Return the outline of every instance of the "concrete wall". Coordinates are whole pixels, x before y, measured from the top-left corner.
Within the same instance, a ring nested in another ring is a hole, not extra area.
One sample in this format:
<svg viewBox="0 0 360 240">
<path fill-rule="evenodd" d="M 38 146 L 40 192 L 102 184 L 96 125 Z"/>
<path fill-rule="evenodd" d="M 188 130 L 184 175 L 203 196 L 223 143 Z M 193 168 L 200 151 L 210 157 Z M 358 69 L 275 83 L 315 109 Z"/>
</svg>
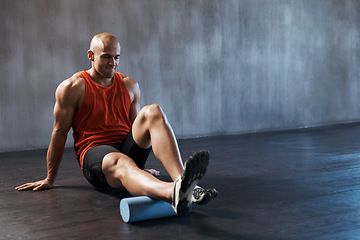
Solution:
<svg viewBox="0 0 360 240">
<path fill-rule="evenodd" d="M 59 83 L 77 71 L 91 67 L 86 54 L 91 37 L 96 33 L 106 31 L 113 33 L 121 40 L 122 48 L 119 70 L 138 80 L 142 89 L 142 104 L 159 103 L 167 114 L 178 138 L 219 134 L 227 134 L 311 126 L 356 121 L 360 119 L 359 103 L 360 89 L 360 2 L 356 0 L 341 1 L 337 0 L 199 0 L 104 0 L 100 1 L 86 0 L 60 0 L 56 1 L 42 0 L 0 0 L 0 70 L 1 74 L 0 101 L 0 151 L 19 150 L 48 147 L 53 123 L 52 110 L 54 102 L 54 91 Z"/>
</svg>

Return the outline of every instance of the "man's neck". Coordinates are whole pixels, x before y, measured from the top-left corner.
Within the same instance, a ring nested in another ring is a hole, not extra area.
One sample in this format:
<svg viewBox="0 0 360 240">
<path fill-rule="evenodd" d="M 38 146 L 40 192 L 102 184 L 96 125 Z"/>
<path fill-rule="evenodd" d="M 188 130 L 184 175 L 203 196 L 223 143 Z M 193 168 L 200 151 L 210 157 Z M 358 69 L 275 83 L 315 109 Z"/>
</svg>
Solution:
<svg viewBox="0 0 360 240">
<path fill-rule="evenodd" d="M 92 68 L 88 70 L 87 71 L 93 81 L 97 84 L 104 87 L 108 87 L 112 85 L 113 79 L 114 78 L 105 78 L 100 75 Z"/>
</svg>

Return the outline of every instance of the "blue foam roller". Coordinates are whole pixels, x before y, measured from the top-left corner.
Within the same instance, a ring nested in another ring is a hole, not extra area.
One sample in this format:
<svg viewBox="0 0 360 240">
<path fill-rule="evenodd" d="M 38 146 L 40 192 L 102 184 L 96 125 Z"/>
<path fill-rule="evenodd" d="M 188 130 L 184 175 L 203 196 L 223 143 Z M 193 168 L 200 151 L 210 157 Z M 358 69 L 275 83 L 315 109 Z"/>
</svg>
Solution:
<svg viewBox="0 0 360 240">
<path fill-rule="evenodd" d="M 171 204 L 167 202 L 150 198 L 146 196 L 142 196 L 138 197 L 123 198 L 120 202 L 120 213 L 123 221 L 127 223 L 147 220 L 159 218 L 172 216 L 176 215 L 176 214 Z"/>
</svg>

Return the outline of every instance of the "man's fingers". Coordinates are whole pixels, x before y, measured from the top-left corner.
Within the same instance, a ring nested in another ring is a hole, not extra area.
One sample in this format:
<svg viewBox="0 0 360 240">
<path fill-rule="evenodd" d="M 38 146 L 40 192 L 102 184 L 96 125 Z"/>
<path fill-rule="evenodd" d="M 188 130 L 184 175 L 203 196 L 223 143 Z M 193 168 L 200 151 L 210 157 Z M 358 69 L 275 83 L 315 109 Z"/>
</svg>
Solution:
<svg viewBox="0 0 360 240">
<path fill-rule="evenodd" d="M 19 191 L 23 190 L 32 189 L 31 185 L 30 187 L 29 184 L 30 183 L 25 183 L 27 184 L 24 184 L 15 188 L 15 189 Z"/>
<path fill-rule="evenodd" d="M 44 183 L 45 184 L 42 184 L 34 188 L 33 191 L 47 190 L 52 188 L 52 185 Z"/>
<path fill-rule="evenodd" d="M 15 189 L 19 191 L 28 190 L 38 191 L 46 189 L 49 189 L 53 187 L 49 184 L 42 181 L 37 181 L 39 182 L 27 183 L 22 185 L 15 188 Z"/>
<path fill-rule="evenodd" d="M 153 175 L 154 176 L 160 176 L 160 171 L 158 171 L 154 169 L 145 169 L 143 170 Z"/>
</svg>

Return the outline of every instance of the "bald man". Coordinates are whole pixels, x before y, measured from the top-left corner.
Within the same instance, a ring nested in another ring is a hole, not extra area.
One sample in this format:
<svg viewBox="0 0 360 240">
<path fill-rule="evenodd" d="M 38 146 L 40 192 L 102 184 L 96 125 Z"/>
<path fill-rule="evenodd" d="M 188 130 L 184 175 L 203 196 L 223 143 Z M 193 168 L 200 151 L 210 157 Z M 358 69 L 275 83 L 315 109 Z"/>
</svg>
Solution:
<svg viewBox="0 0 360 240">
<path fill-rule="evenodd" d="M 63 81 L 56 90 L 56 102 L 54 108 L 54 126 L 47 154 L 47 177 L 40 181 L 28 183 L 18 186 L 16 190 L 32 190 L 36 191 L 52 188 L 59 168 L 69 130 L 73 129 L 74 144 L 78 162 L 86 179 L 94 186 L 98 188 L 110 187 L 115 188 L 125 187 L 134 196 L 145 196 L 170 202 L 178 215 L 186 215 L 191 211 L 192 203 L 204 204 L 217 195 L 216 189 L 204 189 L 196 185 L 205 173 L 209 162 L 209 152 L 201 151 L 194 154 L 183 164 L 173 131 L 165 115 L 159 105 L 153 104 L 140 109 L 140 88 L 135 80 L 123 74 L 116 72 L 120 55 L 120 44 L 116 37 L 108 33 L 101 33 L 93 36 L 88 53 L 88 57 L 92 65 L 89 70 L 76 73 L 70 78 Z M 154 170 L 144 170 L 145 163 L 151 150 L 159 161 L 163 164 L 173 181 L 169 182 L 162 181 L 157 178 L 158 172 Z"/>
</svg>

